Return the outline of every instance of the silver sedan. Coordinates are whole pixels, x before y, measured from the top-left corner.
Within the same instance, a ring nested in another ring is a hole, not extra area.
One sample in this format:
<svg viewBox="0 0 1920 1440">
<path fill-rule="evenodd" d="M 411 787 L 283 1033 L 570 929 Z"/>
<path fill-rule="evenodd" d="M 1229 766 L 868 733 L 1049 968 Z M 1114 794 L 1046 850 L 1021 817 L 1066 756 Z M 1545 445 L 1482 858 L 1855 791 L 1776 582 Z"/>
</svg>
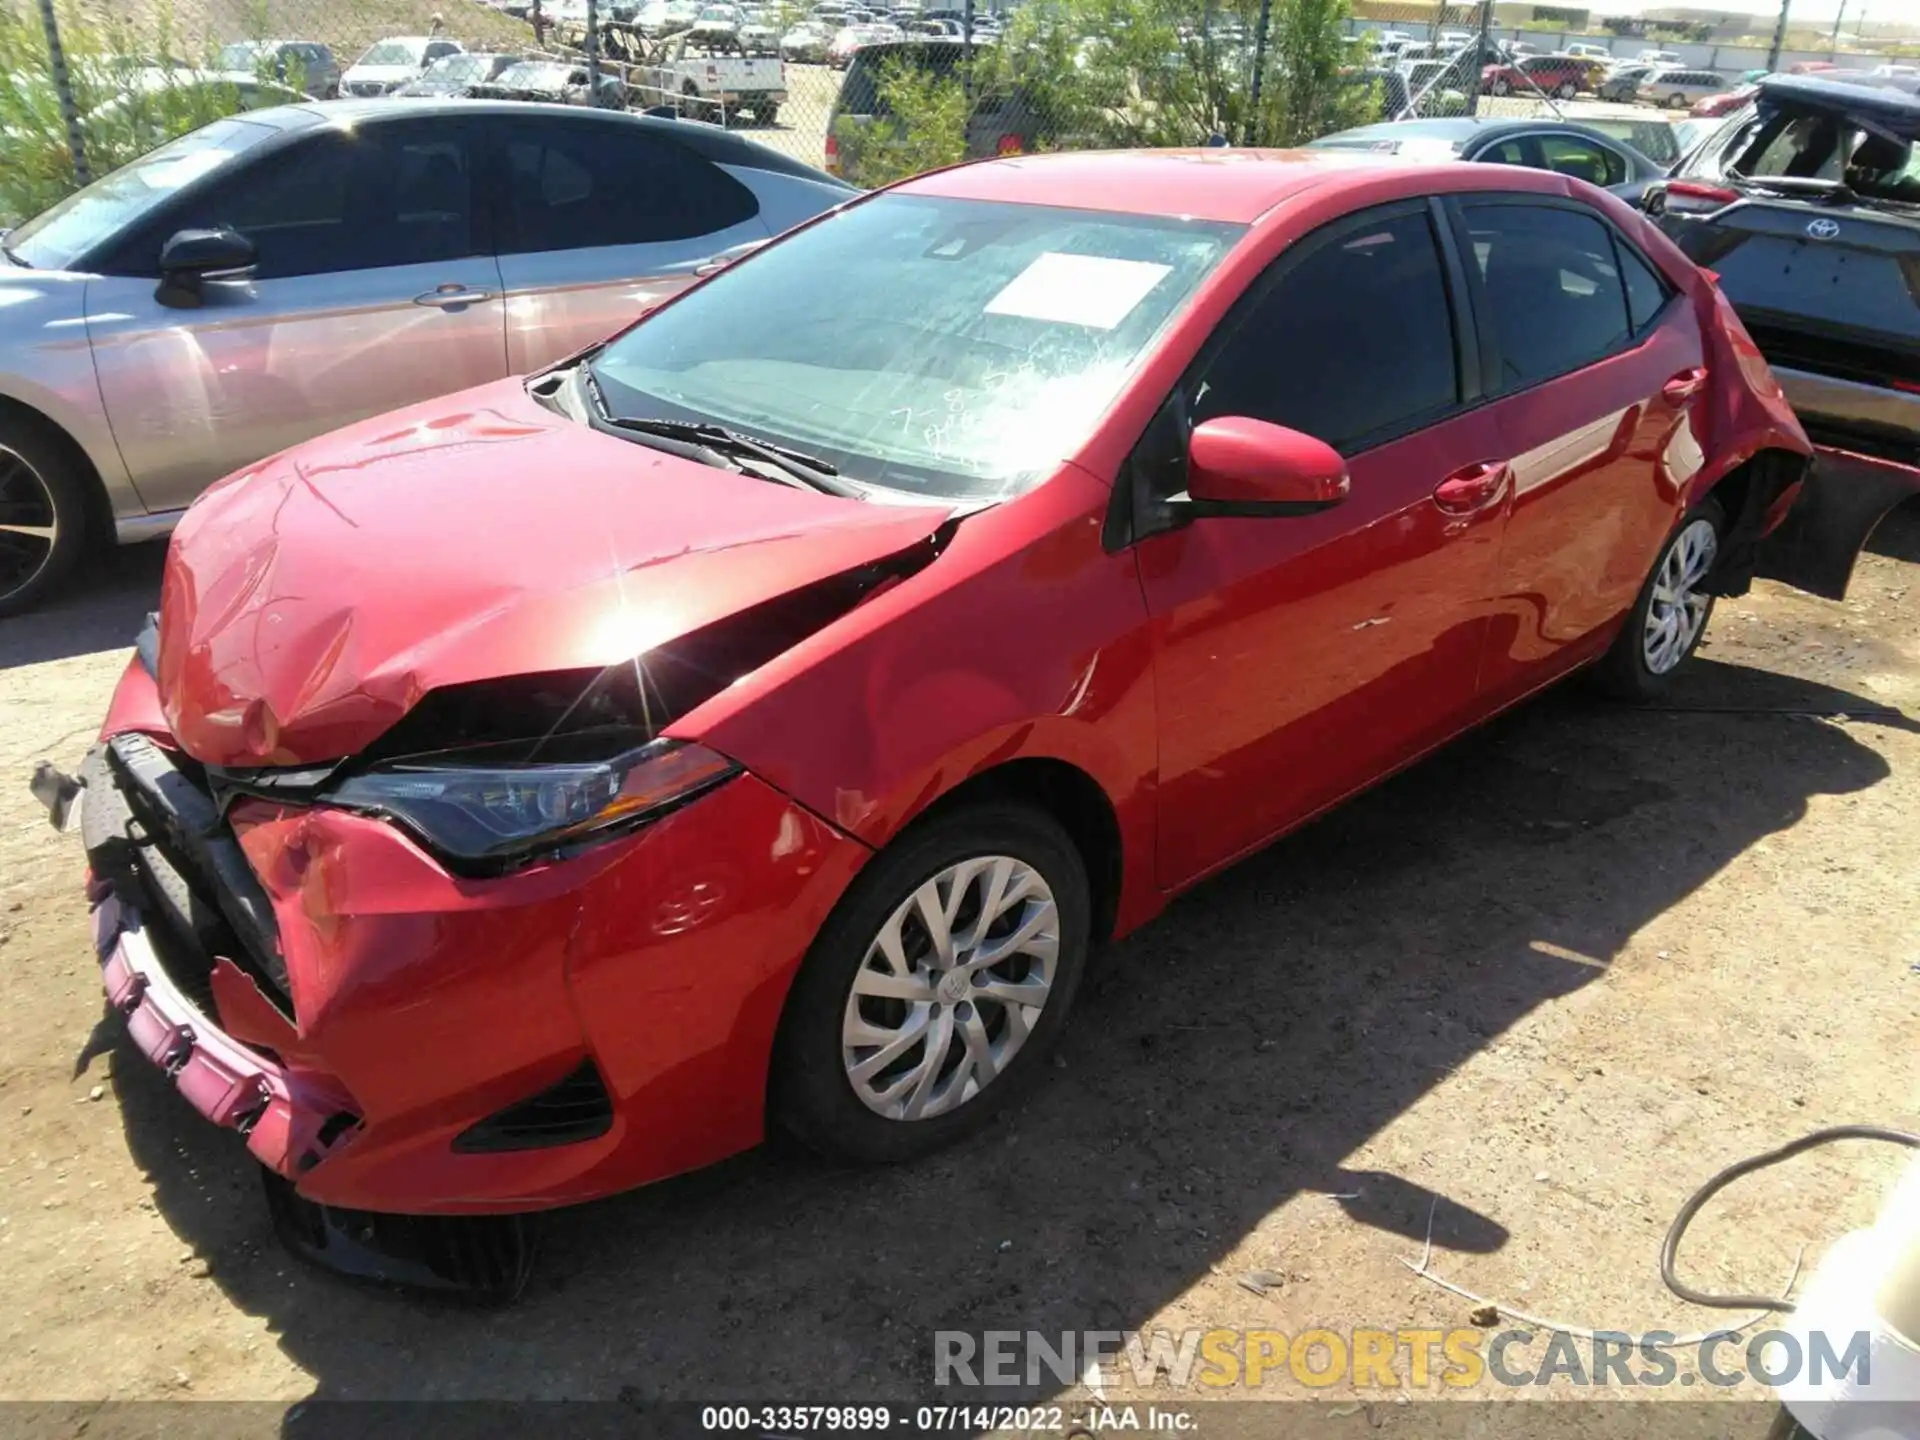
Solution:
<svg viewBox="0 0 1920 1440">
<path fill-rule="evenodd" d="M 611 334 L 692 282 L 724 253 L 758 243 L 850 197 L 843 184 L 768 148 L 704 125 L 560 106 L 464 101 L 347 101 L 286 106 L 217 121 L 145 155 L 0 238 L 0 614 L 23 610 L 43 596 L 94 539 L 138 540 L 166 533 L 197 494 L 220 477 L 316 434 L 405 404 L 540 367 Z"/>
</svg>

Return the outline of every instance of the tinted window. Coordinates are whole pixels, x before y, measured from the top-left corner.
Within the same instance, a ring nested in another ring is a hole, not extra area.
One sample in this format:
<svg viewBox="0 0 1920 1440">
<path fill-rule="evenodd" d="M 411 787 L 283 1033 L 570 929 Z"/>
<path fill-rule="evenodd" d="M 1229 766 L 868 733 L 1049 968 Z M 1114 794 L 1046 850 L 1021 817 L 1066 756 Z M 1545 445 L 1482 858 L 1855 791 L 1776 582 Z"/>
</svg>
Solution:
<svg viewBox="0 0 1920 1440">
<path fill-rule="evenodd" d="M 234 120 L 220 120 L 200 128 L 145 155 L 71 195 L 11 233 L 7 245 L 36 269 L 61 270 L 88 254 L 119 246 L 119 237 L 142 224 L 184 190 L 213 176 L 251 147 L 274 137 L 274 130 Z"/>
<path fill-rule="evenodd" d="M 506 144 L 507 174 L 512 232 L 502 251 L 512 253 L 673 241 L 711 234 L 751 219 L 759 210 L 752 192 L 724 172 L 669 139 L 638 130 L 597 123 L 574 125 L 563 122 L 511 127 Z"/>
<path fill-rule="evenodd" d="M 1615 249 L 1626 290 L 1632 329 L 1637 334 L 1646 329 L 1666 303 L 1669 293 L 1666 283 L 1658 277 L 1650 263 L 1624 242 L 1616 240 Z"/>
<path fill-rule="evenodd" d="M 468 148 L 464 132 L 453 125 L 373 126 L 354 135 L 328 133 L 299 143 L 168 219 L 132 260 L 141 273 L 150 273 L 167 233 L 194 226 L 223 226 L 239 230 L 255 243 L 258 256 L 257 278 L 264 280 L 442 261 L 480 253 L 473 221 L 473 200 Z"/>
<path fill-rule="evenodd" d="M 1524 142 L 1518 139 L 1513 139 L 1500 142 L 1484 150 L 1476 158 L 1483 162 L 1519 166 L 1524 166 L 1528 164 L 1525 152 Z"/>
<path fill-rule="evenodd" d="M 1550 171 L 1578 178 L 1598 187 L 1620 183 L 1626 178 L 1624 161 L 1616 154 L 1589 140 L 1571 136 L 1543 135 L 1539 141 L 1544 167 Z"/>
<path fill-rule="evenodd" d="M 1246 415 L 1310 433 L 1343 450 L 1416 426 L 1456 403 L 1458 392 L 1452 320 L 1439 252 L 1427 216 L 1422 212 L 1339 229 L 1292 260 L 1281 259 L 1279 277 L 1243 310 L 1194 391 L 1189 413 L 1193 424 L 1224 415 Z"/>
<path fill-rule="evenodd" d="M 1515 389 L 1561 375 L 1595 361 L 1622 344 L 1629 336 L 1627 302 L 1608 229 L 1596 218 L 1562 208 L 1503 204 L 1465 206 L 1465 214 L 1499 359 L 1501 389 Z"/>
</svg>

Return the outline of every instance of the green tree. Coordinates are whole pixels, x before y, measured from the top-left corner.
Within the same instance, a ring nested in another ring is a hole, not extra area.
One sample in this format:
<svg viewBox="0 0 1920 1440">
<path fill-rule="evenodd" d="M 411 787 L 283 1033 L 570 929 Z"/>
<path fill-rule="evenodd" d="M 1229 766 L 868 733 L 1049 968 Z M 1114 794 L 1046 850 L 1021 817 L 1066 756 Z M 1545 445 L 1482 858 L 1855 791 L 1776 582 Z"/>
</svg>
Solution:
<svg viewBox="0 0 1920 1440">
<path fill-rule="evenodd" d="M 854 184 L 872 188 L 965 159 L 966 122 L 970 107 L 963 76 L 938 73 L 903 63 L 887 65 L 877 79 L 874 115 L 841 117 L 834 130 L 844 176 Z"/>
</svg>

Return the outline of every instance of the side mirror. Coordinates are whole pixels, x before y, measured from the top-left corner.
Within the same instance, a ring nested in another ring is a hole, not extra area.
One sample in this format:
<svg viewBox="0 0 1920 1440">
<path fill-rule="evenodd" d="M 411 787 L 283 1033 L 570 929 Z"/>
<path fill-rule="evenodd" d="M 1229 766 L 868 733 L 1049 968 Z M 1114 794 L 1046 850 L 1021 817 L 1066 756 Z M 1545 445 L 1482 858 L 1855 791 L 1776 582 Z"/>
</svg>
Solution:
<svg viewBox="0 0 1920 1440">
<path fill-rule="evenodd" d="M 203 281 L 242 278 L 255 266 L 257 256 L 253 243 L 243 235 L 230 229 L 189 229 L 176 232 L 163 246 L 159 259 L 161 278 L 156 297 L 167 304 L 190 308 L 201 305 Z"/>
<path fill-rule="evenodd" d="M 1240 415 L 1208 420 L 1196 428 L 1189 439 L 1187 509 L 1196 516 L 1295 516 L 1318 512 L 1340 503 L 1349 493 L 1350 481 L 1345 461 L 1330 445 L 1301 432 Z"/>
</svg>

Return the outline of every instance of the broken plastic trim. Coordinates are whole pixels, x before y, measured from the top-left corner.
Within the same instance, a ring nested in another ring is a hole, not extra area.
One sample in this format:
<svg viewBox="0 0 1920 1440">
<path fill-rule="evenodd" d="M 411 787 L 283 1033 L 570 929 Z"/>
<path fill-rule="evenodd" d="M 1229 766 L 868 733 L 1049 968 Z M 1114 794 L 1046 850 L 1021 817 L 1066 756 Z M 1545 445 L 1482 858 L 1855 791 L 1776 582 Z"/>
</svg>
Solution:
<svg viewBox="0 0 1920 1440">
<path fill-rule="evenodd" d="M 268 1207 L 278 1238 L 297 1256 L 323 1268 L 354 1278 L 492 1304 L 509 1303 L 521 1294 L 532 1272 L 533 1248 L 529 1227 L 521 1216 L 427 1217 L 344 1210 L 308 1201 L 284 1178 L 265 1168 L 261 1169 Z"/>
</svg>

